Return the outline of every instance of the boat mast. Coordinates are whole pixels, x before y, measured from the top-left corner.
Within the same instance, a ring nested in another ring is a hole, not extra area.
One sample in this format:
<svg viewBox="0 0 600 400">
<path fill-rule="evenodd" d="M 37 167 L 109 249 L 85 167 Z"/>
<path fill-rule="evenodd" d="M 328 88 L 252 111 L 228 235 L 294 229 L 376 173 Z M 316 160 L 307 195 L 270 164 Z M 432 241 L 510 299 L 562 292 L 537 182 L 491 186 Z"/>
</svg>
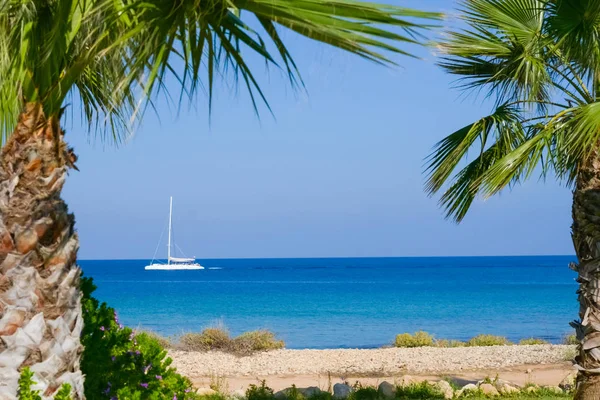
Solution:
<svg viewBox="0 0 600 400">
<path fill-rule="evenodd" d="M 167 264 L 170 265 L 170 261 L 171 255 L 170 257 L 171 251 L 171 239 L 172 219 L 172 195 L 170 198 L 170 204 L 169 223 L 168 242 L 168 257 Z"/>
</svg>

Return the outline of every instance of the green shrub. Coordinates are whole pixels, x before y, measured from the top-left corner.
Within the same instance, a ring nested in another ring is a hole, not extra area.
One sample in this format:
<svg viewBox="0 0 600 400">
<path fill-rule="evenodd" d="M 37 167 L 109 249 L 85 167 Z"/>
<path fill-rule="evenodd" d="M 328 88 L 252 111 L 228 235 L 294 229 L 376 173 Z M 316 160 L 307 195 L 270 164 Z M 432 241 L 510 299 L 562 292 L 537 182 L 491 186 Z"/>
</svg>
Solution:
<svg viewBox="0 0 600 400">
<path fill-rule="evenodd" d="M 274 395 L 273 390 L 266 385 L 266 381 L 263 380 L 259 386 L 253 384 L 249 385 L 249 386 L 246 392 L 246 400 L 271 400 L 275 399 Z"/>
<path fill-rule="evenodd" d="M 409 385 L 405 386 L 398 386 L 396 389 L 396 399 L 401 400 L 426 399 L 431 400 L 443 399 L 445 398 L 443 394 L 440 390 L 431 384 L 426 381 Z"/>
<path fill-rule="evenodd" d="M 30 389 L 35 383 L 33 380 L 33 374 L 29 368 L 25 367 L 22 371 L 18 383 L 18 387 L 17 396 L 18 400 L 41 400 L 41 396 L 39 395 L 39 391 Z"/>
<path fill-rule="evenodd" d="M 159 334 L 153 331 L 148 330 L 144 329 L 137 329 L 133 332 L 136 336 L 142 334 L 142 333 L 146 335 L 154 340 L 162 347 L 168 349 L 173 347 L 173 345 L 170 339 Z"/>
<path fill-rule="evenodd" d="M 509 345 L 513 344 L 506 338 L 501 336 L 482 334 L 472 338 L 467 342 L 467 346 L 496 346 Z"/>
<path fill-rule="evenodd" d="M 579 342 L 575 334 L 565 336 L 563 342 L 564 344 L 569 345 L 578 345 L 579 343 Z"/>
<path fill-rule="evenodd" d="M 213 350 L 242 355 L 249 355 L 256 352 L 280 349 L 286 346 L 284 342 L 275 338 L 274 333 L 266 330 L 258 330 L 244 333 L 235 338 L 231 338 L 227 330 L 221 326 L 216 328 L 208 328 L 199 333 L 186 333 L 179 338 L 178 348 L 187 351 L 208 351 Z"/>
<path fill-rule="evenodd" d="M 232 340 L 232 351 L 239 354 L 250 354 L 255 352 L 279 349 L 283 348 L 285 344 L 282 340 L 277 340 L 272 332 L 265 330 L 258 330 L 256 331 L 246 332 Z"/>
<path fill-rule="evenodd" d="M 284 393 L 285 395 L 285 399 L 288 400 L 305 400 L 305 398 L 295 385 L 292 385 L 290 388 L 286 389 Z"/>
<path fill-rule="evenodd" d="M 350 397 L 350 400 L 378 400 L 379 398 L 379 393 L 377 389 L 373 387 L 359 387 L 353 392 L 352 393 Z"/>
<path fill-rule="evenodd" d="M 208 328 L 199 333 L 186 333 L 179 338 L 179 344 L 182 349 L 188 351 L 199 351 L 220 350 L 227 351 L 231 346 L 231 339 L 229 334 L 224 328 Z"/>
<path fill-rule="evenodd" d="M 397 347 L 410 347 L 408 348 L 416 347 L 433 346 L 434 342 L 433 336 L 426 332 L 422 331 L 418 331 L 412 335 L 408 333 L 398 334 L 396 337 L 394 345 Z"/>
<path fill-rule="evenodd" d="M 101 400 L 115 398 L 136 400 L 155 399 L 193 399 L 191 382 L 186 378 L 176 373 L 175 369 L 170 366 L 172 360 L 168 358 L 165 350 L 156 339 L 146 333 L 135 334 L 132 330 L 119 324 L 115 311 L 104 303 L 100 303 L 90 295 L 96 289 L 91 280 L 83 278 L 81 284 L 84 325 L 81 340 L 84 350 L 81 361 L 81 370 L 86 376 L 84 389 L 87 400 Z"/>
<path fill-rule="evenodd" d="M 528 339 L 524 339 L 520 340 L 519 345 L 534 345 L 549 344 L 549 342 L 545 340 L 537 338 L 526 338 Z"/>
<path fill-rule="evenodd" d="M 455 340 L 440 339 L 435 341 L 435 346 L 437 347 L 448 348 L 461 347 L 465 347 L 466 343 L 461 341 Z"/>
<path fill-rule="evenodd" d="M 310 400 L 332 400 L 332 394 L 329 392 L 325 391 L 321 391 L 310 396 L 309 399 Z"/>
<path fill-rule="evenodd" d="M 25 367 L 21 372 L 18 383 L 17 400 L 42 400 L 39 390 L 32 390 L 31 387 L 37 383 L 32 380 L 34 375 L 28 367 Z M 54 395 L 54 400 L 71 400 L 71 386 L 65 382 Z"/>
</svg>

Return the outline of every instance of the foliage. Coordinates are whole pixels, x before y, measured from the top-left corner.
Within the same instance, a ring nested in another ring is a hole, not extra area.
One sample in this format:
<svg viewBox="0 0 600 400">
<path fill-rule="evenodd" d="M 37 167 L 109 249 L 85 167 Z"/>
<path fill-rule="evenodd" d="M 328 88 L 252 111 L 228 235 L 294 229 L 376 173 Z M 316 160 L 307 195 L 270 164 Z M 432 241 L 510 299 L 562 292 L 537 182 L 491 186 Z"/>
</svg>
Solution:
<svg viewBox="0 0 600 400">
<path fill-rule="evenodd" d="M 32 386 L 36 384 L 33 379 L 34 375 L 32 371 L 26 366 L 21 372 L 18 384 L 17 399 L 20 400 L 42 400 L 39 390 L 32 390 Z M 54 400 L 72 400 L 71 391 L 71 386 L 67 383 L 63 383 L 54 396 Z"/>
<path fill-rule="evenodd" d="M 295 385 L 292 385 L 292 386 L 284 391 L 285 397 L 286 400 L 305 400 L 305 398 Z"/>
<path fill-rule="evenodd" d="M 528 339 L 523 339 L 519 341 L 519 345 L 534 345 L 549 344 L 549 342 L 545 340 L 538 338 L 526 338 Z"/>
<path fill-rule="evenodd" d="M 575 334 L 573 334 L 565 336 L 564 341 L 563 339 L 564 344 L 569 345 L 578 345 L 579 343 L 579 342 Z"/>
<path fill-rule="evenodd" d="M 191 398 L 191 384 L 188 379 L 176 373 L 175 369 L 170 367 L 171 359 L 166 356 L 166 352 L 156 340 L 145 333 L 134 334 L 132 330 L 120 325 L 115 311 L 104 303 L 100 304 L 91 294 L 95 288 L 91 280 L 84 278 L 81 283 L 84 324 L 81 340 L 84 347 L 81 363 L 82 372 L 86 375 L 85 394 L 88 400 L 117 398 L 124 399 L 170 399 L 175 398 L 182 399 Z"/>
<path fill-rule="evenodd" d="M 396 389 L 396 399 L 400 400 L 417 399 L 444 399 L 444 395 L 440 391 L 440 390 L 431 384 L 426 381 L 422 381 L 424 382 L 412 384 L 404 386 L 398 386 Z"/>
<path fill-rule="evenodd" d="M 438 142 L 427 160 L 427 178 L 426 191 L 432 194 L 442 191 L 440 202 L 448 217 L 460 222 L 478 196 L 489 197 L 508 187 L 521 183 L 539 172 L 542 178 L 551 176 L 568 185 L 572 185 L 582 164 L 592 156 L 600 139 L 600 104 L 597 100 L 600 89 L 600 9 L 596 1 L 492 0 L 462 0 L 460 22 L 446 32 L 437 47 L 442 56 L 439 65 L 449 73 L 457 76 L 461 89 L 477 91 L 496 100 L 495 108 L 490 114 L 459 129 Z"/>
<path fill-rule="evenodd" d="M 173 344 L 170 339 L 171 338 L 165 337 L 153 331 L 144 329 L 135 329 L 134 332 L 135 335 L 144 334 L 153 340 L 160 344 L 161 347 L 168 349 L 174 346 L 173 345 Z"/>
<path fill-rule="evenodd" d="M 434 345 L 437 347 L 448 348 L 461 347 L 465 347 L 467 344 L 464 342 L 458 340 L 438 339 L 440 340 L 435 340 L 435 341 Z"/>
<path fill-rule="evenodd" d="M 349 400 L 377 400 L 380 398 L 380 394 L 376 388 L 372 387 L 364 387 L 360 386 L 354 391 L 350 395 Z"/>
<path fill-rule="evenodd" d="M 418 331 L 411 335 L 410 333 L 397 334 L 394 345 L 397 347 L 414 347 L 433 346 L 434 342 L 433 336 L 426 332 L 422 331 Z"/>
<path fill-rule="evenodd" d="M 505 337 L 486 334 L 482 334 L 474 337 L 467 341 L 467 346 L 496 346 L 511 345 L 512 343 Z"/>
<path fill-rule="evenodd" d="M 246 400 L 274 400 L 274 395 L 273 391 L 270 387 L 266 386 L 266 382 L 264 379 L 259 386 L 253 384 L 249 385 L 249 386 L 246 392 Z"/>
<path fill-rule="evenodd" d="M 18 400 L 42 400 L 38 390 L 32 390 L 31 388 L 35 383 L 33 380 L 33 372 L 26 366 L 21 372 L 18 384 L 18 389 L 17 396 Z"/>
<path fill-rule="evenodd" d="M 183 350 L 190 351 L 209 351 L 213 350 L 231 353 L 239 355 L 249 355 L 256 352 L 272 350 L 283 348 L 285 344 L 283 341 L 276 339 L 274 333 L 266 330 L 261 330 L 246 332 L 232 339 L 227 330 L 222 327 L 213 327 L 205 329 L 200 333 L 186 333 L 179 338 L 178 347 Z"/>
<path fill-rule="evenodd" d="M 179 347 L 184 350 L 191 351 L 228 350 L 231 346 L 231 339 L 229 334 L 225 329 L 219 328 L 208 328 L 199 333 L 186 333 L 179 338 Z"/>
<path fill-rule="evenodd" d="M 241 354 L 250 354 L 256 352 L 274 350 L 283 348 L 285 345 L 284 341 L 276 339 L 274 333 L 266 330 L 257 330 L 243 333 L 234 339 L 233 340 L 233 346 L 236 353 Z"/>
<path fill-rule="evenodd" d="M 54 397 L 54 400 L 70 400 L 72 399 L 71 392 L 72 387 L 68 384 L 66 383 L 61 386 L 61 387 Z"/>
<path fill-rule="evenodd" d="M 211 98 L 215 77 L 231 78 L 235 83 L 240 78 L 249 91 L 254 104 L 255 96 L 264 97 L 248 61 L 252 54 L 272 65 L 281 65 L 293 84 L 301 82 L 296 66 L 280 34 L 283 28 L 320 42 L 328 44 L 372 61 L 387 64 L 392 62 L 381 51 L 408 54 L 397 45 L 420 42 L 420 32 L 430 27 L 426 22 L 441 18 L 441 14 L 421 12 L 389 5 L 371 4 L 348 0 L 316 1 L 294 0 L 192 0 L 183 2 L 130 0 L 119 1 L 105 0 L 33 0 L 29 1 L 5 0 L 0 6 L 0 146 L 12 132 L 24 102 L 40 102 L 48 118 L 59 118 L 68 99 L 80 102 L 84 120 L 99 133 L 117 140 L 130 129 L 131 120 L 140 116 L 144 100 L 159 92 L 169 96 L 165 86 L 166 77 L 171 76 L 180 84 L 181 96 L 193 97 L 200 87 Z M 263 30 L 257 32 L 247 25 L 249 17 L 255 18 Z"/>
</svg>

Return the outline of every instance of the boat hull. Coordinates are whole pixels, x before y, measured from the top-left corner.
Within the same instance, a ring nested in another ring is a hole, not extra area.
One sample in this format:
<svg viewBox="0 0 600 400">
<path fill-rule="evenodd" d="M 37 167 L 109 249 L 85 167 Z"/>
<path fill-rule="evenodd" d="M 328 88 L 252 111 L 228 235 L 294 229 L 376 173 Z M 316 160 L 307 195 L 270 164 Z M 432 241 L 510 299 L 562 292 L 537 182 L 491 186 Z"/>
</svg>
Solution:
<svg viewBox="0 0 600 400">
<path fill-rule="evenodd" d="M 202 270 L 205 268 L 199 264 L 195 263 L 193 264 L 152 264 L 145 267 L 145 270 Z"/>
</svg>

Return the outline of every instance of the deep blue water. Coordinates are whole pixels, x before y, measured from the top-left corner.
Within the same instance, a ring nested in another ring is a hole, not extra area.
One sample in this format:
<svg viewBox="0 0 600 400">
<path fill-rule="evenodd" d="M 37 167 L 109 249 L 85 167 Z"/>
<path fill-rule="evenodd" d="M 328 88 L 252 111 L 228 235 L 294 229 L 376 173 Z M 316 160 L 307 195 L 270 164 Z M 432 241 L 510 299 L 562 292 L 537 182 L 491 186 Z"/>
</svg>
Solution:
<svg viewBox="0 0 600 400">
<path fill-rule="evenodd" d="M 390 343 L 397 333 L 425 330 L 440 338 L 465 339 L 480 333 L 491 333 L 506 336 L 513 340 L 535 336 L 557 342 L 571 330 L 567 323 L 577 317 L 575 273 L 567 269 L 574 256 L 537 256 L 530 257 L 359 258 L 291 259 L 229 259 L 199 260 L 208 269 L 199 271 L 144 271 L 147 260 L 80 261 L 84 274 L 93 277 L 98 288 L 96 296 L 117 309 L 123 322 L 132 327 L 141 326 L 166 334 L 196 331 L 218 322 L 224 323 L 233 334 L 260 328 L 267 328 L 277 333 L 292 348 L 374 347 Z"/>
</svg>

